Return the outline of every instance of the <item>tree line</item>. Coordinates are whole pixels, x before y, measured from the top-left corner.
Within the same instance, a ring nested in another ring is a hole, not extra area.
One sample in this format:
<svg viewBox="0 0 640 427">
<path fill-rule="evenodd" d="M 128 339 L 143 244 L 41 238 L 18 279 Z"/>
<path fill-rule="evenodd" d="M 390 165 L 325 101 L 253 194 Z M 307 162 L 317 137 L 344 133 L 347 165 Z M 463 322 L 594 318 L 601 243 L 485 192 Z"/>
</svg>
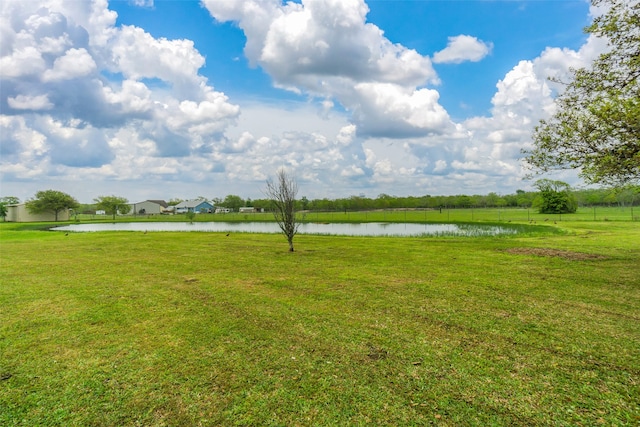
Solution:
<svg viewBox="0 0 640 427">
<path fill-rule="evenodd" d="M 494 192 L 483 195 L 477 194 L 405 196 L 394 196 L 383 193 L 374 198 L 359 195 L 333 199 L 326 198 L 309 200 L 304 196 L 296 201 L 296 210 L 327 211 L 354 211 L 388 209 L 428 209 L 451 208 L 529 208 L 538 209 L 544 204 L 543 189 L 539 191 L 530 191 L 518 190 L 512 194 L 500 195 Z M 561 185 L 553 190 L 559 192 L 568 191 L 568 195 L 572 198 L 577 206 L 640 206 L 640 186 L 621 188 L 589 189 L 572 190 Z M 243 200 L 237 196 L 244 203 L 239 206 L 253 206 L 259 208 L 269 209 L 270 203 L 269 199 Z M 558 181 L 552 181 L 556 183 L 565 184 Z"/>
<path fill-rule="evenodd" d="M 529 208 L 541 210 L 544 205 L 543 188 L 539 188 L 540 191 L 530 191 L 518 190 L 514 193 L 503 195 L 492 192 L 483 195 L 479 194 L 404 196 L 395 196 L 383 193 L 374 198 L 358 195 L 333 199 L 326 198 L 312 199 L 303 196 L 295 201 L 295 210 L 300 211 L 306 210 L 315 211 L 355 211 L 389 209 L 428 209 L 451 208 Z M 556 185 L 553 190 L 558 192 L 567 191 L 575 206 L 640 206 L 640 186 L 629 186 L 622 188 L 571 189 L 562 185 Z M 130 212 L 127 198 L 114 196 L 101 196 L 94 199 L 94 203 L 86 204 L 78 203 L 73 197 L 50 190 L 38 192 L 35 197 L 27 202 L 40 201 L 30 204 L 38 210 L 42 205 L 42 200 L 51 205 L 73 208 L 79 213 L 93 213 L 97 210 L 105 210 L 107 214 L 113 215 L 117 212 L 124 213 Z M 210 199 L 216 207 L 225 207 L 237 212 L 240 207 L 254 207 L 270 211 L 272 207 L 272 200 L 266 198 L 262 199 L 243 198 L 237 195 L 228 195 L 223 198 L 215 197 Z M 6 216 L 6 206 L 21 202 L 17 197 L 8 196 L 0 198 L 0 216 Z M 168 203 L 173 206 L 181 202 L 181 198 L 172 198 Z M 565 184 L 557 181 L 551 181 L 556 184 Z M 207 197 L 198 196 L 203 200 Z"/>
</svg>

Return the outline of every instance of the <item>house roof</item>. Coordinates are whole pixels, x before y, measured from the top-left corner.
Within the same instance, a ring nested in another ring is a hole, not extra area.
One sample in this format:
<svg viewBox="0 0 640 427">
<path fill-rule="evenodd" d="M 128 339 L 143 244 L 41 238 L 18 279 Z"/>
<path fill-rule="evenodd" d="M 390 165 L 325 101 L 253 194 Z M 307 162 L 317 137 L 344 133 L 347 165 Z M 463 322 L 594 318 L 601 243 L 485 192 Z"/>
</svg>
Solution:
<svg viewBox="0 0 640 427">
<path fill-rule="evenodd" d="M 168 205 L 164 200 L 145 200 L 140 202 L 134 203 L 128 203 L 132 205 L 135 204 L 139 204 L 147 202 L 154 203 L 160 205 L 160 206 L 165 208 L 169 206 Z"/>
<path fill-rule="evenodd" d="M 165 208 L 168 207 L 168 203 L 163 200 L 146 200 L 149 202 L 155 203 Z"/>
<path fill-rule="evenodd" d="M 205 200 L 198 199 L 196 200 L 190 200 L 184 201 L 175 206 L 177 207 L 175 208 L 195 208 L 205 203 L 210 206 L 214 206 L 211 203 Z"/>
</svg>

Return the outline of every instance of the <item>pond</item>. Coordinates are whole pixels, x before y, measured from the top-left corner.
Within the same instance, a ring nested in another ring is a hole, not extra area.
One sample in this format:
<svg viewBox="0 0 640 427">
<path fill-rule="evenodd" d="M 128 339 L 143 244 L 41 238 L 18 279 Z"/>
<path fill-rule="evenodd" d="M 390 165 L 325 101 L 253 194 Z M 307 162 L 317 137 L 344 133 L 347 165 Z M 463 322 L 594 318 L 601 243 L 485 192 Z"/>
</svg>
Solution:
<svg viewBox="0 0 640 427">
<path fill-rule="evenodd" d="M 518 234 L 525 230 L 527 226 L 519 225 L 452 224 L 389 223 L 301 223 L 297 233 L 302 234 L 357 236 L 489 236 Z M 182 222 L 132 222 L 124 223 L 74 224 L 52 228 L 55 231 L 86 232 L 121 231 L 154 232 L 171 231 L 176 232 L 212 232 L 245 233 L 279 233 L 280 230 L 275 222 L 196 222 L 192 223 Z"/>
</svg>

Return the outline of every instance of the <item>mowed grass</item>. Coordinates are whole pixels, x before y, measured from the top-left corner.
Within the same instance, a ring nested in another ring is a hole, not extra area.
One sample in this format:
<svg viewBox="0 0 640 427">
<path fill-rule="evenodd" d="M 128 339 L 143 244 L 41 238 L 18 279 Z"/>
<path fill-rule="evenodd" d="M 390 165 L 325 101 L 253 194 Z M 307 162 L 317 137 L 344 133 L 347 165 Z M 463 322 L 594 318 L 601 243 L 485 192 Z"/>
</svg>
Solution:
<svg viewBox="0 0 640 427">
<path fill-rule="evenodd" d="M 295 253 L 290 253 L 282 235 L 199 233 L 64 233 L 27 230 L 22 225 L 0 224 L 0 426 L 33 426 L 358 425 L 523 425 L 639 425 L 640 419 L 640 226 L 637 222 L 561 222 L 564 234 L 492 238 L 370 238 L 297 235 Z"/>
<path fill-rule="evenodd" d="M 298 212 L 298 217 L 301 222 L 341 222 L 345 223 L 384 222 L 422 222 L 437 223 L 460 222 L 533 222 L 537 224 L 584 221 L 640 221 L 640 207 L 618 207 L 581 207 L 573 214 L 539 214 L 534 208 L 471 208 L 413 209 L 385 209 L 365 211 L 304 211 Z M 81 222 L 185 222 L 189 221 L 222 222 L 249 222 L 273 221 L 273 216 L 270 212 L 258 213 L 243 213 L 234 212 L 223 214 L 197 213 L 193 219 L 188 219 L 185 214 L 167 215 L 127 215 L 119 216 L 78 214 L 77 219 Z"/>
</svg>

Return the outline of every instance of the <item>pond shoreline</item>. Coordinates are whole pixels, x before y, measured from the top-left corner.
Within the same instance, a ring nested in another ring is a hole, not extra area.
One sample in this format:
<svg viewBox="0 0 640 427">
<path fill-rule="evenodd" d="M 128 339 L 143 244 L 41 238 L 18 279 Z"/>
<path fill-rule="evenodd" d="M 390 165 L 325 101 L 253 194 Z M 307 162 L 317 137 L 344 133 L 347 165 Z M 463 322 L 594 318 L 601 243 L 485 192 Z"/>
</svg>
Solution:
<svg viewBox="0 0 640 427">
<path fill-rule="evenodd" d="M 466 237 L 515 235 L 525 233 L 532 227 L 521 224 L 505 224 L 497 225 L 493 224 L 463 223 L 402 223 L 392 222 L 340 223 L 314 222 L 300 223 L 298 234 L 341 236 L 402 237 L 445 236 L 461 236 Z M 99 232 L 120 231 L 143 232 L 208 232 L 231 233 L 260 233 L 277 234 L 281 232 L 276 222 L 123 222 L 113 223 L 93 223 L 71 224 L 49 228 L 53 231 L 76 232 Z"/>
</svg>

